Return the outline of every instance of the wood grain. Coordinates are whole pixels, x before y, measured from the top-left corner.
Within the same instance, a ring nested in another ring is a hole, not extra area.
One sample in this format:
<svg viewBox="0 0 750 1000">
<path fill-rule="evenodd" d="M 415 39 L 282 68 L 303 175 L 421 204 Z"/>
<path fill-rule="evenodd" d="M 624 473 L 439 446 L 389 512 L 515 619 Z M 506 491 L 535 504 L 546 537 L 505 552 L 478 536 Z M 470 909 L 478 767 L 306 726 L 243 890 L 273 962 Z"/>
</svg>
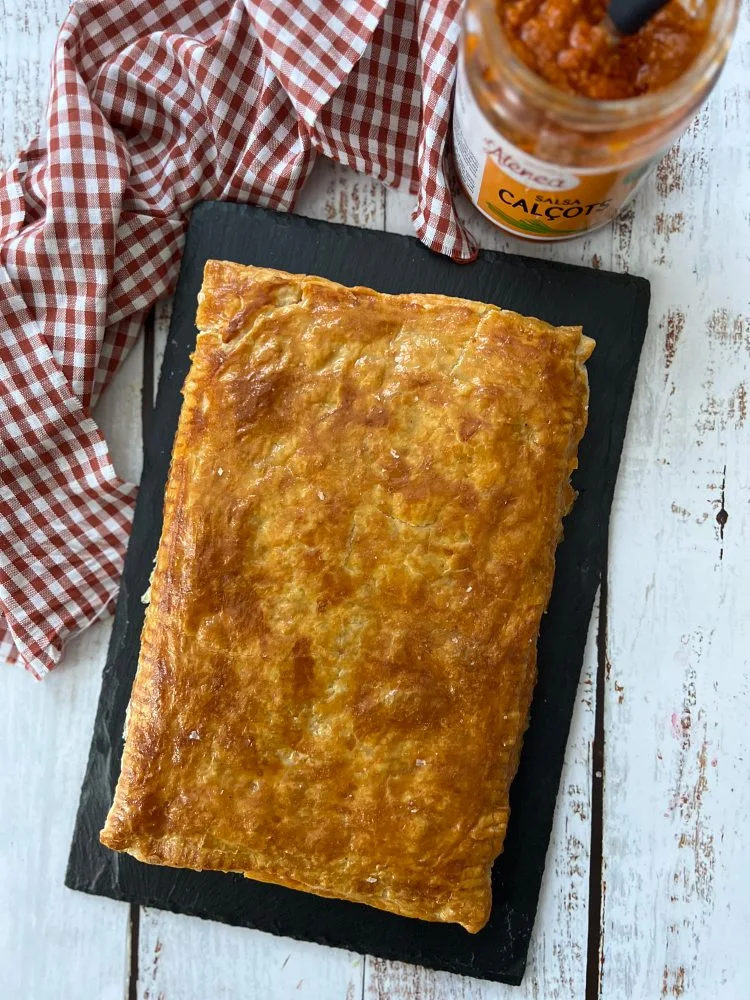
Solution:
<svg viewBox="0 0 750 1000">
<path fill-rule="evenodd" d="M 127 978 L 128 907 L 124 905 L 74 892 L 62 886 L 111 627 L 111 618 L 94 625 L 67 646 L 64 663 L 42 683 L 36 683 L 19 669 L 4 668 L 0 673 L 0 798 L 0 995 L 11 1000 L 93 997 L 103 1000 L 122 1000 Z M 138 480 L 143 455 L 140 428 L 140 386 L 143 351 L 139 344 L 130 354 L 116 380 L 105 392 L 94 414 L 107 438 L 118 475 Z"/>
<path fill-rule="evenodd" d="M 652 320 L 642 360 L 615 505 L 610 560 L 604 823 L 604 881 L 602 997 L 613 1000 L 629 997 L 740 998 L 748 996 L 747 932 L 750 927 L 749 866 L 745 834 L 750 807 L 748 780 L 750 688 L 747 643 L 750 579 L 745 544 L 750 528 L 750 474 L 746 399 L 750 375 L 748 228 L 750 205 L 747 166 L 750 159 L 750 102 L 747 89 L 750 35 L 746 4 L 739 35 L 725 73 L 709 103 L 649 180 L 632 215 L 614 229 L 616 261 L 652 279 Z"/>
<path fill-rule="evenodd" d="M 156 304 L 154 322 L 154 345 L 153 382 L 153 400 L 155 404 L 158 389 L 159 378 L 168 336 L 172 310 L 173 299 L 169 298 Z"/>
<path fill-rule="evenodd" d="M 110 628 L 100 623 L 70 643 L 64 664 L 40 685 L 20 670 L 6 667 L 0 673 L 0 753 L 3 764 L 0 773 L 0 995 L 11 1000 L 95 997 L 104 1000 L 121 1000 L 126 979 L 127 906 L 73 892 L 63 886 L 67 857 L 98 696 L 99 684 Z"/>
<path fill-rule="evenodd" d="M 222 997 L 252 1000 L 358 1000 L 362 992 L 363 958 L 346 952 L 152 909 L 143 909 L 141 913 L 139 973 L 137 1000 L 199 1000 Z"/>
<path fill-rule="evenodd" d="M 69 891 L 62 884 L 111 626 L 110 620 L 97 623 L 69 644 L 63 665 L 40 685 L 18 669 L 4 668 L 0 673 L 0 852 L 0 995 L 13 999 L 52 1000 L 85 997 L 122 1000 L 127 980 L 127 906 Z M 49 83 L 48 67 L 58 25 L 68 7 L 65 0 L 36 3 L 0 2 L 0 169 L 4 169 L 41 126 Z M 139 478 L 142 455 L 139 414 L 142 356 L 137 348 L 128 359 L 115 383 L 105 393 L 94 413 L 110 444 L 115 467 L 120 475 L 131 480 Z"/>
<path fill-rule="evenodd" d="M 49 88 L 50 62 L 59 25 L 68 9 L 68 3 L 63 0 L 0 0 L 0 121 L 0 170 L 5 170 L 16 156 L 39 131 L 44 118 Z"/>
<path fill-rule="evenodd" d="M 357 174 L 348 168 L 326 160 L 318 160 L 295 206 L 295 212 L 301 215 L 330 222 L 347 224 L 369 229 L 383 229 L 385 222 L 386 198 L 390 193 L 378 182 Z"/>
</svg>

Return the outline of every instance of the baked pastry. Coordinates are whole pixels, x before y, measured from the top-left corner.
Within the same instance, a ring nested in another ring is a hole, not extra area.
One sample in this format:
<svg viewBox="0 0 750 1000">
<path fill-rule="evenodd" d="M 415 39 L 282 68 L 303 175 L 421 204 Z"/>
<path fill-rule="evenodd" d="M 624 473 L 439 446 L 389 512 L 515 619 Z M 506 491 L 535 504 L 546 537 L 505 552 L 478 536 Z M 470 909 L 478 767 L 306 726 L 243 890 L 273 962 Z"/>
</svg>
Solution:
<svg viewBox="0 0 750 1000">
<path fill-rule="evenodd" d="M 491 866 L 502 847 L 509 811 L 509 787 L 517 767 L 535 677 L 537 632 L 549 597 L 562 518 L 574 498 L 569 482 L 587 413 L 586 359 L 594 345 L 575 327 L 556 327 L 484 304 L 436 295 L 385 295 L 312 277 L 209 261 L 196 315 L 200 333 L 188 376 L 166 493 L 163 527 L 130 706 L 121 775 L 101 841 L 148 863 L 225 870 L 426 920 L 457 922 L 474 933 L 489 919 Z"/>
</svg>

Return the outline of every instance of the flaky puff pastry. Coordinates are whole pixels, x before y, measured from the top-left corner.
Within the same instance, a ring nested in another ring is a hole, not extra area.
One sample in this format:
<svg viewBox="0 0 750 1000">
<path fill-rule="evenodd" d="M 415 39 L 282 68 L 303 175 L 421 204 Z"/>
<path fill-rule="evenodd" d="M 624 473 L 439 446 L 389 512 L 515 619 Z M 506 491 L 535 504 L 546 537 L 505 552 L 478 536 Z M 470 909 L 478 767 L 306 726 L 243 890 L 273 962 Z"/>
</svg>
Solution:
<svg viewBox="0 0 750 1000">
<path fill-rule="evenodd" d="M 197 318 L 200 333 L 186 385 L 166 495 L 164 522 L 131 700 L 121 776 L 101 840 L 148 863 L 229 871 L 426 920 L 456 922 L 475 933 L 490 916 L 490 869 L 503 844 L 509 812 L 509 787 L 516 770 L 535 678 L 537 633 L 550 593 L 561 521 L 573 498 L 569 480 L 588 413 L 585 361 L 594 345 L 575 327 L 558 328 L 488 305 L 436 295 L 385 295 L 312 277 L 213 261 L 206 265 Z"/>
</svg>

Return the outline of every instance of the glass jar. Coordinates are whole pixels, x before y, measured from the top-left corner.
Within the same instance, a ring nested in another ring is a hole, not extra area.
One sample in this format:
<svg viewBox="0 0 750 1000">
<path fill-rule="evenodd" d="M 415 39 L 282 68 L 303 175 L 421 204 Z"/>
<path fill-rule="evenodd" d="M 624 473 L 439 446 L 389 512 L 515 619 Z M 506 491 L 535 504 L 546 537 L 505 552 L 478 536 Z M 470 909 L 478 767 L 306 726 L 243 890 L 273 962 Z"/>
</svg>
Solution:
<svg viewBox="0 0 750 1000">
<path fill-rule="evenodd" d="M 601 101 L 561 91 L 534 73 L 514 53 L 502 29 L 495 0 L 468 0 L 458 67 L 453 124 L 453 149 L 459 178 L 471 202 L 492 222 L 513 234 L 535 240 L 553 240 L 581 235 L 609 223 L 633 196 L 639 183 L 691 120 L 715 84 L 725 60 L 737 20 L 740 0 L 717 0 L 704 45 L 684 74 L 663 89 L 628 99 Z"/>
</svg>

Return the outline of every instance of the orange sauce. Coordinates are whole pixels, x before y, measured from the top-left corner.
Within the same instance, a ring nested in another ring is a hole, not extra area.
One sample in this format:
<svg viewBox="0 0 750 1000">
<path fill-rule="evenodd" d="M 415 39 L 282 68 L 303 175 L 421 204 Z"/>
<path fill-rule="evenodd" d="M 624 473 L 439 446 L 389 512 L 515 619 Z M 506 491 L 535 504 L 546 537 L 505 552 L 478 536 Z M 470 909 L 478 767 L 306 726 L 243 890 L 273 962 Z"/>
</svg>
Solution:
<svg viewBox="0 0 750 1000">
<path fill-rule="evenodd" d="M 611 100 L 635 97 L 664 88 L 684 74 L 705 43 L 713 11 L 709 0 L 693 16 L 676 0 L 672 0 L 635 34 L 617 38 L 603 25 L 607 4 L 601 0 L 496 0 L 501 25 L 516 55 L 535 73 L 560 90 L 597 100 Z"/>
</svg>

